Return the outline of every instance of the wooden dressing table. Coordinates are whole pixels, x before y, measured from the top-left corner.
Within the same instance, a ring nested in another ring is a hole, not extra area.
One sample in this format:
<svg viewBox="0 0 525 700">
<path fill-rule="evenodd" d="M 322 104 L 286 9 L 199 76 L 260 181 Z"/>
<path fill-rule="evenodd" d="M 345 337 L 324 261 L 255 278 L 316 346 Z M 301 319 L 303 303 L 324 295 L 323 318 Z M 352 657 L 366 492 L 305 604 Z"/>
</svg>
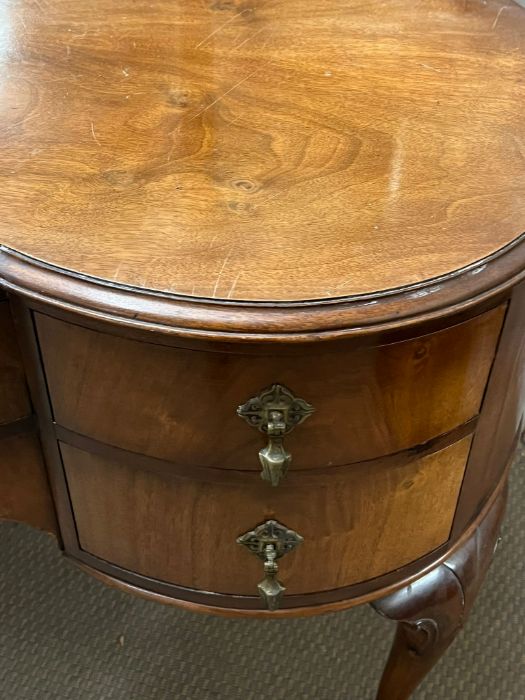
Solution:
<svg viewBox="0 0 525 700">
<path fill-rule="evenodd" d="M 504 510 L 508 469 L 525 422 L 525 10 L 496 0 L 365 3 L 343 0 L 54 1 L 15 0 L 2 9 L 0 109 L 0 516 L 54 532 L 65 556 L 110 585 L 192 610 L 257 617 L 281 617 L 337 611 L 368 602 L 399 626 L 377 697 L 381 700 L 407 699 L 462 627 L 490 563 Z"/>
</svg>

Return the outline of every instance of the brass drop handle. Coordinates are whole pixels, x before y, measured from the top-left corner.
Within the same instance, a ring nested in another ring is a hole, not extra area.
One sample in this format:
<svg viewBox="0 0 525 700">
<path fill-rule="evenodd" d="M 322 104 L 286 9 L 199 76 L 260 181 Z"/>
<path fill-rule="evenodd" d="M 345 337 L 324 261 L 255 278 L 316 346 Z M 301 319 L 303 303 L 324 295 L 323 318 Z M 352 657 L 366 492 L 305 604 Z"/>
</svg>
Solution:
<svg viewBox="0 0 525 700">
<path fill-rule="evenodd" d="M 258 588 L 260 595 L 270 610 L 274 610 L 278 608 L 280 601 L 282 595 L 286 589 L 277 578 L 278 570 L 278 565 L 276 561 L 277 557 L 277 552 L 274 544 L 269 543 L 265 547 L 264 553 L 265 557 L 264 566 L 265 578 L 258 584 Z"/>
<path fill-rule="evenodd" d="M 286 589 L 277 578 L 278 570 L 277 560 L 295 548 L 303 539 L 299 534 L 274 520 L 269 520 L 237 538 L 237 543 L 245 546 L 254 554 L 263 560 L 265 577 L 257 586 L 260 595 L 269 610 L 275 610 L 279 608 L 281 598 Z"/>
<path fill-rule="evenodd" d="M 268 436 L 268 444 L 259 451 L 259 459 L 262 467 L 261 478 L 270 482 L 273 486 L 277 486 L 285 475 L 291 462 L 291 455 L 284 446 L 284 436 L 311 415 L 315 409 L 303 399 L 295 397 L 291 391 L 282 385 L 274 384 L 246 402 L 237 409 L 238 415 L 243 418 L 251 425 Z"/>
</svg>

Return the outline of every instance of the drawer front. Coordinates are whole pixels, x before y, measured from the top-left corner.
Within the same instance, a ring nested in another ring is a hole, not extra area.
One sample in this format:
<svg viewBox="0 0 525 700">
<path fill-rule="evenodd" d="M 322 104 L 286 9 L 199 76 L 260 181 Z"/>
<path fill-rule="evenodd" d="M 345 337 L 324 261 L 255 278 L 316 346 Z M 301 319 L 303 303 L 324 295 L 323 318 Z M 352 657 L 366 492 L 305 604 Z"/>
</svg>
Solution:
<svg viewBox="0 0 525 700">
<path fill-rule="evenodd" d="M 274 519 L 300 534 L 305 540 L 295 550 L 281 559 L 279 575 L 289 593 L 305 593 L 335 589 L 375 577 L 398 568 L 430 552 L 448 540 L 471 439 L 468 437 L 440 451 L 393 467 L 352 466 L 336 477 L 319 476 L 289 488 L 274 489 L 253 475 L 250 482 L 241 484 L 194 480 L 140 469 L 61 443 L 61 449 L 80 545 L 84 551 L 131 571 L 159 580 L 201 590 L 232 594 L 257 595 L 257 584 L 262 578 L 262 562 L 236 542 L 236 538 L 268 519 Z"/>
<path fill-rule="evenodd" d="M 55 421 L 68 429 L 121 448 L 186 465 L 196 465 L 245 470 L 260 470 L 258 452 L 265 443 L 264 436 L 237 416 L 236 408 L 268 386 L 280 382 L 316 408 L 314 413 L 286 437 L 286 446 L 292 455 L 292 468 L 304 469 L 348 464 L 389 454 L 421 444 L 460 425 L 478 413 L 504 315 L 503 306 L 460 325 L 416 339 L 383 346 L 293 355 L 234 354 L 188 350 L 141 342 L 103 333 L 37 314 L 37 329 Z"/>
<path fill-rule="evenodd" d="M 16 421 L 25 417 L 31 413 L 31 408 L 26 387 L 25 378 L 16 341 L 8 303 L 6 300 L 0 300 L 0 425 Z"/>
</svg>

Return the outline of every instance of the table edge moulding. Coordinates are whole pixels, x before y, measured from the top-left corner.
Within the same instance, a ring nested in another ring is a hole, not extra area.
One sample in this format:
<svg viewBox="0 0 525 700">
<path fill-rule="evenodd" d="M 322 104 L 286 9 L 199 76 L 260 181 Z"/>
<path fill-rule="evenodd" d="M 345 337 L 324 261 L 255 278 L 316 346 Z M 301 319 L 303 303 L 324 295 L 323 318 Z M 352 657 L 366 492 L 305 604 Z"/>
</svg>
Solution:
<svg viewBox="0 0 525 700">
<path fill-rule="evenodd" d="M 456 322 L 493 305 L 525 278 L 525 231 L 507 245 L 490 256 L 440 278 L 427 280 L 417 284 L 360 296 L 298 302 L 247 302 L 217 299 L 206 299 L 160 292 L 83 275 L 40 261 L 4 246 L 0 246 L 0 266 L 4 288 L 38 302 L 48 304 L 60 311 L 72 311 L 90 318 L 110 321 L 130 329 L 159 332 L 183 338 L 231 342 L 274 342 L 297 343 L 353 337 L 381 333 L 387 338 L 399 337 L 399 334 L 439 327 L 440 319 Z"/>
</svg>

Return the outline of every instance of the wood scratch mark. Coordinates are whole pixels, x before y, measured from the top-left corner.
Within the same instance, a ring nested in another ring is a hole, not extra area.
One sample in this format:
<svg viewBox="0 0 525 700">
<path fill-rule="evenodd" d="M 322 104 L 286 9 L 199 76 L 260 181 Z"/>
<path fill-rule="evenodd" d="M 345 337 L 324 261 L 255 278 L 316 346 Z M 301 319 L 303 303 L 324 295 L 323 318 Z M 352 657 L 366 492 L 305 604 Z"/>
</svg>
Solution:
<svg viewBox="0 0 525 700">
<path fill-rule="evenodd" d="M 218 97 L 211 103 L 195 115 L 189 120 L 190 122 L 197 118 L 226 97 L 229 94 L 237 88 L 256 74 L 261 69 L 259 68 L 254 71 L 239 81 L 231 87 L 224 93 Z"/>
<path fill-rule="evenodd" d="M 242 117 L 244 115 L 240 114 L 235 118 L 236 119 L 230 120 L 225 119 L 225 120 L 229 126 L 233 125 L 239 121 Z"/>
<path fill-rule="evenodd" d="M 73 79 L 77 79 L 81 77 L 83 77 L 79 75 L 69 75 L 67 76 L 59 77 L 47 80 L 46 83 L 48 84 L 67 81 L 71 81 L 72 77 Z"/>
<path fill-rule="evenodd" d="M 95 133 L 94 124 L 95 123 L 91 122 L 91 131 L 93 138 L 93 140 L 99 145 L 97 146 L 101 146 L 101 144 L 97 137 Z"/>
<path fill-rule="evenodd" d="M 38 115 L 36 114 L 32 114 L 12 124 L 6 126 L 0 129 L 0 134 L 8 132 L 12 129 L 13 129 L 26 123 L 26 122 L 36 118 Z"/>
<path fill-rule="evenodd" d="M 427 69 L 432 70 L 439 73 L 440 71 L 441 70 L 434 67 L 424 63 L 420 63 L 419 65 Z"/>
<path fill-rule="evenodd" d="M 241 275 L 241 271 L 240 271 L 233 282 L 229 292 L 227 296 L 227 298 L 231 298 L 231 297 L 239 279 Z"/>
<path fill-rule="evenodd" d="M 516 136 L 514 134 L 513 139 L 516 144 L 519 153 L 521 157 L 525 160 L 525 146 L 523 142 Z"/>
<path fill-rule="evenodd" d="M 17 15 L 19 21 L 23 27 L 26 32 L 27 32 L 27 26 L 25 22 L 24 18 L 22 14 L 16 14 L 16 17 Z"/>
<path fill-rule="evenodd" d="M 113 280 L 117 280 L 122 266 L 123 264 L 122 260 L 118 265 L 113 276 Z"/>
<path fill-rule="evenodd" d="M 265 27 L 262 27 L 236 46 L 235 46 L 233 50 L 237 50 L 241 48 L 243 46 L 250 41 L 251 41 L 264 31 Z"/>
<path fill-rule="evenodd" d="M 212 297 L 215 298 L 222 275 L 229 260 L 230 256 L 232 252 L 231 248 L 224 260 L 218 275 L 212 294 Z"/>
<path fill-rule="evenodd" d="M 166 162 L 169 163 L 176 147 L 176 143 L 174 142 L 168 153 Z M 179 123 L 171 133 L 170 135 L 172 135 L 176 132 L 180 132 L 180 125 Z"/>
<path fill-rule="evenodd" d="M 238 18 L 242 16 L 247 13 L 254 11 L 250 9 L 245 9 L 232 17 L 216 29 L 203 39 L 197 44 L 193 47 L 196 49 L 200 47 L 215 35 L 224 29 L 228 25 Z"/>
<path fill-rule="evenodd" d="M 495 29 L 497 25 L 501 15 L 504 10 L 509 9 L 509 6 L 504 6 L 500 8 L 492 25 L 491 29 L 493 30 Z"/>
</svg>

